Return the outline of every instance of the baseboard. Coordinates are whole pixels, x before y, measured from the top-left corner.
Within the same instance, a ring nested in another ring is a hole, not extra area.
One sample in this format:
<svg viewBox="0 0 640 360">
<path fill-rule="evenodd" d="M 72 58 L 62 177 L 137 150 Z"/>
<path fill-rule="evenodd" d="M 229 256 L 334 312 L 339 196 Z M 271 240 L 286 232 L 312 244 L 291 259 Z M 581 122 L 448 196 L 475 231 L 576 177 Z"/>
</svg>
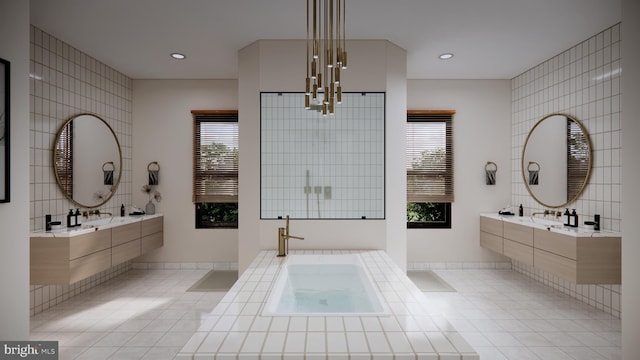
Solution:
<svg viewBox="0 0 640 360">
<path fill-rule="evenodd" d="M 234 270 L 238 270 L 238 262 L 135 262 L 131 265 L 133 269 L 167 270 Z"/>
<path fill-rule="evenodd" d="M 512 267 L 511 262 L 411 262 L 407 264 L 408 270 L 451 270 L 474 269 L 501 269 L 510 270 Z"/>
</svg>

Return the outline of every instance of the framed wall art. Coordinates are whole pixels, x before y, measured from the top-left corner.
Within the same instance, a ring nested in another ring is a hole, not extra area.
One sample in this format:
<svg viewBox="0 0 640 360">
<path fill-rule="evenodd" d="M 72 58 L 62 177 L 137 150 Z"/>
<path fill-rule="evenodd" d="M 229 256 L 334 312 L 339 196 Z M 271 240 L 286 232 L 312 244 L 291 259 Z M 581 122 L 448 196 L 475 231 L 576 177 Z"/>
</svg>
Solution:
<svg viewBox="0 0 640 360">
<path fill-rule="evenodd" d="M 9 109 L 10 105 L 10 65 L 9 61 L 0 58 L 0 203 L 9 202 L 10 198 L 10 186 L 9 162 L 10 158 L 9 154 L 10 150 L 9 138 L 10 134 L 9 128 L 10 122 L 10 113 Z"/>
</svg>

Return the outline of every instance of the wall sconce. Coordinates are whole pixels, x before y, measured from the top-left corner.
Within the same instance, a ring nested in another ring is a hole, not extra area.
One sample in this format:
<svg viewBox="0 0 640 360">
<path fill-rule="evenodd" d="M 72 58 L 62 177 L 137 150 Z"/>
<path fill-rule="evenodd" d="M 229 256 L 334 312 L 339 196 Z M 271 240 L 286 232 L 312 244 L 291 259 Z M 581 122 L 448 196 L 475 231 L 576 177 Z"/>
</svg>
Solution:
<svg viewBox="0 0 640 360">
<path fill-rule="evenodd" d="M 529 161 L 527 169 L 529 173 L 529 185 L 538 185 L 539 177 L 540 166 L 537 162 Z M 534 166 L 538 168 L 536 169 L 531 167 Z"/>
<path fill-rule="evenodd" d="M 496 163 L 490 161 L 486 163 L 485 167 L 486 181 L 486 185 L 495 185 L 496 183 L 496 175 L 498 168 Z"/>
<path fill-rule="evenodd" d="M 160 167 L 157 161 L 152 161 L 154 162 L 149 163 L 147 167 L 148 173 L 148 185 L 158 185 L 159 183 L 159 175 Z"/>
<path fill-rule="evenodd" d="M 109 162 L 105 162 L 102 166 L 103 174 L 103 184 L 106 185 L 113 185 L 114 179 L 114 173 L 115 167 L 114 162 L 110 161 Z"/>
</svg>

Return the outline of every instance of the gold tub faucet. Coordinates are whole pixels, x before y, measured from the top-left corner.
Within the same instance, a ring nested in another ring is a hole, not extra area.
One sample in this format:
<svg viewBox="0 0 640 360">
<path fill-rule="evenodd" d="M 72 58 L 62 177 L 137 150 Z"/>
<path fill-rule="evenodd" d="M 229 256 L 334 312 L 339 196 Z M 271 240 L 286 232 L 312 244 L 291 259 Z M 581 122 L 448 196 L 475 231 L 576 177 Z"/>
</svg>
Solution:
<svg viewBox="0 0 640 360">
<path fill-rule="evenodd" d="M 300 240 L 304 240 L 303 237 L 294 236 L 289 234 L 289 215 L 287 215 L 286 220 L 285 227 L 278 227 L 278 252 L 277 256 L 282 257 L 286 256 L 288 252 L 288 241 L 290 238 Z"/>
</svg>

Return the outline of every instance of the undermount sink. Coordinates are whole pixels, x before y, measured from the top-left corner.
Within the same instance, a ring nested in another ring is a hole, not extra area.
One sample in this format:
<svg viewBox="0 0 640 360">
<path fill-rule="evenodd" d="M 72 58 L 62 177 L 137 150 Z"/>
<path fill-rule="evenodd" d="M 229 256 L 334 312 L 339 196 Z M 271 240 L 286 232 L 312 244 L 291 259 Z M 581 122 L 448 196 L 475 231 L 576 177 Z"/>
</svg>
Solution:
<svg viewBox="0 0 640 360">
<path fill-rule="evenodd" d="M 606 233 L 605 231 L 595 231 L 592 226 L 590 227 L 572 227 L 566 226 L 561 222 L 543 218 L 538 218 L 534 216 L 526 216 L 522 217 L 513 217 L 505 218 L 504 221 L 515 223 L 519 223 L 525 225 L 557 232 L 560 233 L 569 234 L 575 236 L 594 236 L 594 235 Z"/>
<path fill-rule="evenodd" d="M 527 216 L 529 217 L 519 217 L 513 218 L 517 221 L 525 223 L 536 224 L 557 228 L 563 228 L 563 223 L 556 221 L 542 218 L 538 218 L 531 216 Z"/>
<path fill-rule="evenodd" d="M 110 224 L 114 224 L 123 223 L 127 221 L 132 221 L 130 220 L 126 220 L 129 218 L 125 217 L 105 217 L 107 218 L 103 218 L 87 221 L 82 224 L 82 227 L 85 228 L 95 227 L 102 226 Z"/>
</svg>

